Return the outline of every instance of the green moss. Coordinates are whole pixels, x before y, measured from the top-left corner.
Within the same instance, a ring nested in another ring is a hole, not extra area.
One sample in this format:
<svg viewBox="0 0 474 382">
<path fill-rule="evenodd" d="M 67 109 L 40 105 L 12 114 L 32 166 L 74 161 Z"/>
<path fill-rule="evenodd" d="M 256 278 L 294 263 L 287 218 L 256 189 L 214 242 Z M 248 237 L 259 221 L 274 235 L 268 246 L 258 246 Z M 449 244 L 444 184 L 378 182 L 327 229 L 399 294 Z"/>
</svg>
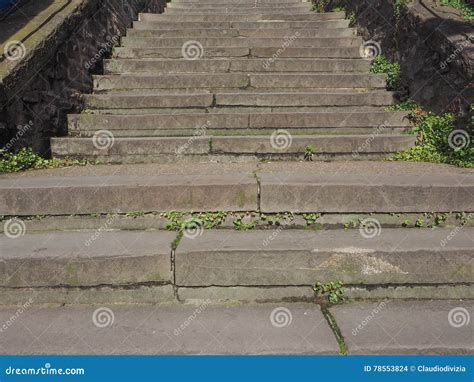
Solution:
<svg viewBox="0 0 474 382">
<path fill-rule="evenodd" d="M 371 70 L 370 68 L 371 73 L 378 74 L 386 74 L 387 78 L 387 89 L 392 90 L 398 89 L 400 87 L 401 73 L 401 66 L 397 63 L 391 63 L 387 57 L 381 55 L 376 57 L 372 63 Z"/>
<path fill-rule="evenodd" d="M 438 163 L 443 163 L 470 168 L 474 167 L 474 148 L 471 141 L 472 129 L 472 125 L 465 130 L 456 129 L 453 115 L 449 113 L 441 115 L 425 112 L 420 107 L 410 114 L 415 124 L 413 132 L 418 135 L 418 140 L 416 146 L 408 150 L 396 154 L 390 158 L 390 160 L 403 161 L 422 161 Z"/>
<path fill-rule="evenodd" d="M 92 164 L 96 163 L 83 160 L 69 160 L 45 159 L 33 152 L 33 150 L 28 148 L 24 148 L 16 153 L 2 152 L 0 149 L 0 173 L 12 173 L 32 169 L 56 168 L 77 165 L 83 166 L 88 164 Z"/>
<path fill-rule="evenodd" d="M 474 21 L 474 6 L 470 4 L 469 4 L 464 0 L 440 0 L 441 5 L 444 6 L 450 6 L 461 11 L 461 14 L 464 19 L 468 21 Z"/>
</svg>

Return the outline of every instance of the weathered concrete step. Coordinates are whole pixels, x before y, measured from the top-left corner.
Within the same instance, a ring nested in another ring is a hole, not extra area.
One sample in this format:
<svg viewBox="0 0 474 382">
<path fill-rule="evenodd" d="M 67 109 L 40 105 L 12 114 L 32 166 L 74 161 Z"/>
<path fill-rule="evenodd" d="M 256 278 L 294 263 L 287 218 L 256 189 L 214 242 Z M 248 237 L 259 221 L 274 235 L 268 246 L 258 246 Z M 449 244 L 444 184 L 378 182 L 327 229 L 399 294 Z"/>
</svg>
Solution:
<svg viewBox="0 0 474 382">
<path fill-rule="evenodd" d="M 388 299 L 371 302 L 356 302 L 332 307 L 331 311 L 345 339 L 349 354 L 454 354 L 472 354 L 472 324 L 469 319 L 474 313 L 474 302 L 467 300 L 462 301 L 454 299 L 445 301 L 436 300 L 432 301 L 396 301 Z M 461 319 L 458 323 L 453 319 L 456 315 Z M 410 317 L 410 322 L 406 321 L 406 317 Z M 399 325 L 406 322 L 408 325 Z"/>
<path fill-rule="evenodd" d="M 104 60 L 104 68 L 105 74 L 126 73 L 137 73 L 141 72 L 150 73 L 180 73 L 209 72 L 213 73 L 232 72 L 348 72 L 363 72 L 368 73 L 370 66 L 370 62 L 366 60 L 356 59 L 318 59 L 296 58 L 298 59 L 279 58 L 278 60 L 237 58 L 231 59 L 219 58 L 221 59 L 203 59 L 192 61 L 180 59 L 118 59 Z"/>
<path fill-rule="evenodd" d="M 0 258 L 2 265 L 0 269 L 0 287 L 4 288 L 73 286 L 86 287 L 102 285 L 119 285 L 124 286 L 141 283 L 172 284 L 171 263 L 171 250 L 176 234 L 167 231 L 155 232 L 101 232 L 97 235 L 92 232 L 73 232 L 37 234 L 28 234 L 14 240 L 3 234 L 0 238 L 0 244 L 2 251 Z"/>
<path fill-rule="evenodd" d="M 370 74 L 308 74 L 294 73 L 290 74 L 284 73 L 261 74 L 241 73 L 178 73 L 176 74 L 142 74 L 138 75 L 132 74 L 94 76 L 94 90 L 99 91 L 137 89 L 162 89 L 217 88 L 238 88 L 291 88 L 295 89 L 310 88 L 339 88 L 386 89 L 386 76 Z"/>
<path fill-rule="evenodd" d="M 183 59 L 183 52 L 181 48 L 143 48 L 121 47 L 115 47 L 113 51 L 113 56 L 117 58 L 137 58 L 141 59 L 148 58 L 166 58 Z M 202 57 L 206 58 L 221 57 L 245 57 L 250 55 L 250 49 L 245 47 L 208 47 L 202 51 Z"/>
<path fill-rule="evenodd" d="M 115 213 L 119 211 L 153 211 L 186 210 L 223 211 L 228 210 L 245 211 L 257 209 L 257 183 L 252 172 L 234 172 L 230 174 L 208 174 L 184 175 L 178 172 L 173 175 L 157 175 L 154 171 L 147 172 L 145 168 L 142 176 L 130 175 L 116 175 L 112 173 L 107 176 L 42 176 L 18 179 L 14 182 L 8 179 L 0 179 L 0 215 L 8 216 L 15 215 L 58 215 L 108 213 Z"/>
<path fill-rule="evenodd" d="M 350 92 L 343 93 L 321 92 L 295 92 L 265 93 L 243 92 L 220 92 L 216 93 L 216 105 L 223 106 L 293 106 L 297 107 L 308 106 L 383 106 L 394 104 L 395 98 L 393 93 L 384 91 L 374 91 L 362 93 Z"/>
<path fill-rule="evenodd" d="M 202 93 L 154 95 L 126 94 L 106 94 L 92 95 L 88 94 L 84 95 L 86 106 L 91 109 L 99 109 L 103 108 L 110 109 L 133 109 L 138 107 L 143 108 L 179 108 L 198 107 L 196 108 L 210 107 L 213 102 L 213 94 L 204 92 Z"/>
<path fill-rule="evenodd" d="M 291 106 L 295 107 L 312 106 L 388 106 L 395 102 L 394 93 L 382 91 L 358 92 L 288 92 L 272 92 L 230 91 L 228 92 L 218 92 L 214 94 L 205 92 L 199 93 L 180 93 L 176 94 L 170 93 L 164 94 L 142 93 L 120 93 L 90 94 L 84 95 L 86 107 L 90 109 L 133 109 L 138 108 L 142 109 L 151 108 L 186 108 L 190 107 L 203 108 L 214 106 L 225 106 L 278 107 Z"/>
<path fill-rule="evenodd" d="M 199 11 L 205 9 L 209 10 L 222 9 L 226 10 L 245 9 L 252 9 L 257 11 L 264 10 L 271 10 L 278 9 L 282 10 L 289 9 L 311 9 L 312 5 L 308 2 L 298 2 L 294 3 L 282 2 L 278 2 L 271 3 L 260 3 L 256 2 L 252 3 L 248 2 L 238 2 L 230 3 L 226 2 L 216 3 L 182 3 L 170 2 L 167 6 L 167 11 L 174 9 L 178 9 Z"/>
<path fill-rule="evenodd" d="M 69 132 L 94 132 L 105 129 L 111 131 L 115 134 L 115 130 L 134 131 L 145 130 L 188 129 L 192 131 L 202 127 L 209 129 L 248 129 L 255 128 L 259 129 L 290 128 L 333 128 L 338 129 L 347 128 L 377 128 L 383 132 L 394 127 L 408 128 L 410 123 L 405 112 L 390 113 L 386 112 L 346 112 L 342 110 L 338 112 L 313 113 L 307 112 L 279 113 L 275 112 L 263 113 L 235 113 L 221 113 L 212 109 L 207 113 L 178 114 L 118 115 L 84 114 L 68 114 L 68 120 Z"/>
<path fill-rule="evenodd" d="M 177 37 L 153 38 L 129 37 L 123 37 L 121 43 L 123 47 L 141 48 L 166 47 L 170 48 L 177 47 L 181 48 L 187 44 L 195 49 L 201 50 L 210 47 L 257 47 L 264 48 L 271 47 L 284 46 L 288 43 L 286 38 L 261 38 L 245 37 L 235 38 L 231 37 L 225 38 L 214 37 L 199 38 L 196 42 L 192 41 L 188 38 Z M 308 38 L 302 37 L 294 39 L 290 46 L 294 47 L 330 47 L 335 46 L 340 47 L 360 47 L 362 40 L 360 37 L 314 37 Z"/>
<path fill-rule="evenodd" d="M 331 330 L 317 305 L 297 303 L 285 304 L 285 309 L 279 304 L 214 305 L 208 300 L 192 304 L 169 304 L 141 306 L 134 304 L 133 294 L 142 297 L 147 293 L 147 289 L 135 291 L 99 292 L 97 305 L 87 305 L 68 307 L 27 307 L 21 317 L 21 324 L 13 325 L 2 333 L 2 347 L 0 353 L 19 354 L 91 354 L 92 348 L 95 354 L 109 355 L 114 354 L 159 354 L 163 355 L 190 354 L 277 354 L 338 354 L 339 348 Z M 18 312 L 18 306 L 0 309 L 0 322 L 8 322 Z M 118 293 L 132 296 L 127 306 L 112 305 Z M 288 314 L 288 324 L 282 329 L 271 317 Z M 95 291 L 82 291 L 76 295 L 80 302 L 87 299 Z M 81 340 L 73 328 L 80 328 Z M 460 334 L 456 334 L 449 343 L 454 343 Z M 41 333 L 41 341 L 36 340 Z M 185 379 L 178 376 L 177 380 Z"/>
<path fill-rule="evenodd" d="M 262 6 L 250 7 L 244 4 L 236 4 L 236 6 L 230 6 L 226 4 L 220 4 L 217 6 L 202 5 L 198 7 L 193 6 L 175 5 L 171 4 L 165 9 L 165 14 L 177 14 L 181 15 L 196 14 L 215 14 L 213 13 L 222 14 L 253 14 L 251 15 L 260 14 L 298 14 L 309 13 L 312 5 L 309 3 L 302 3 L 291 5 L 281 5 L 275 4 L 275 6 Z"/>
<path fill-rule="evenodd" d="M 272 8 L 268 7 L 264 8 L 249 8 L 241 7 L 239 8 L 214 8 L 184 9 L 179 9 L 171 8 L 167 9 L 164 15 L 182 16 L 186 16 L 190 15 L 195 16 L 210 15 L 215 16 L 236 16 L 247 15 L 251 16 L 260 15 L 270 16 L 275 15 L 310 15 L 309 9 L 300 7 L 293 7 L 288 9 L 282 8 Z"/>
<path fill-rule="evenodd" d="M 474 177 L 470 174 L 465 173 L 448 174 L 402 172 L 390 174 L 380 174 L 357 172 L 361 170 L 354 166 L 353 173 L 337 170 L 333 174 L 325 173 L 315 174 L 310 167 L 306 168 L 300 167 L 299 173 L 273 169 L 273 173 L 262 173 L 260 177 L 261 195 L 261 210 L 267 213 L 279 211 L 307 212 L 316 211 L 331 213 L 384 212 L 390 213 L 401 212 L 408 213 L 435 210 L 440 212 L 461 211 L 469 211 L 473 209 L 474 201 Z"/>
<path fill-rule="evenodd" d="M 257 0 L 257 2 L 254 0 L 239 0 L 238 4 L 242 4 L 253 6 L 257 3 L 259 5 L 269 5 L 280 4 L 285 5 L 298 4 L 304 2 L 301 0 L 280 0 L 276 1 L 270 0 Z M 173 3 L 178 4 L 191 4 L 197 6 L 201 6 L 205 4 L 228 4 L 233 5 L 237 4 L 234 0 L 173 0 Z"/>
<path fill-rule="evenodd" d="M 138 21 L 133 23 L 133 29 L 140 30 L 168 30 L 203 29 L 244 29 L 273 30 L 284 29 L 291 30 L 298 29 L 300 32 L 306 29 L 314 29 L 319 28 L 323 29 L 340 28 L 348 28 L 351 21 L 343 19 L 340 20 L 301 21 L 259 21 L 213 22 L 178 22 L 156 21 Z"/>
<path fill-rule="evenodd" d="M 368 155 L 372 158 L 382 158 L 399 151 L 407 149 L 414 145 L 416 138 L 411 135 L 380 134 L 376 135 L 297 135 L 290 137 L 291 132 L 285 131 L 280 138 L 268 135 L 264 136 L 218 136 L 206 137 L 192 135 L 188 137 L 132 137 L 114 138 L 110 148 L 97 148 L 97 138 L 53 138 L 51 142 L 51 148 L 53 156 L 59 158 L 76 157 L 110 163 L 144 163 L 152 161 L 159 162 L 162 156 L 213 155 L 251 155 L 257 157 L 268 157 L 274 155 L 278 157 L 285 157 L 292 156 L 296 158 L 301 158 L 307 146 L 311 145 L 318 151 L 314 156 L 314 160 L 340 156 L 350 158 L 357 154 L 356 159 Z M 241 134 L 246 134 L 245 129 Z"/>
<path fill-rule="evenodd" d="M 271 232 L 259 231 L 237 232 L 205 231 L 201 236 L 193 238 L 183 237 L 175 253 L 175 264 L 176 285 L 181 286 L 293 286 L 312 285 L 316 282 L 327 282 L 338 280 L 350 285 L 417 284 L 458 284 L 474 282 L 472 241 L 474 240 L 474 228 L 464 228 L 445 248 L 439 245 L 452 231 L 443 229 L 431 230 L 382 229 L 378 236 L 366 237 L 357 230 L 341 230 L 310 232 L 305 230 L 279 230 L 275 236 Z"/>
<path fill-rule="evenodd" d="M 277 14 L 241 15 L 228 15 L 224 14 L 202 15 L 190 15 L 168 14 L 153 14 L 139 13 L 139 20 L 147 22 L 150 21 L 154 22 L 158 21 L 191 22 L 235 22 L 239 21 L 248 22 L 253 22 L 263 20 L 302 21 L 307 21 L 340 20 L 345 18 L 345 12 L 314 13 L 305 12 L 299 15 L 288 15 L 284 13 Z"/>
<path fill-rule="evenodd" d="M 123 128 L 125 129 L 113 129 L 113 137 L 189 137 L 201 133 L 195 128 L 186 128 L 138 129 Z M 317 135 L 364 135 L 368 136 L 378 132 L 374 128 L 368 127 L 323 127 L 319 128 L 301 128 L 293 129 L 289 128 L 287 131 L 293 136 L 304 135 L 312 136 Z M 208 136 L 259 136 L 267 132 L 260 128 L 214 128 L 210 127 L 205 129 Z M 395 126 L 384 127 L 384 135 L 399 135 L 406 134 L 409 130 L 407 127 Z M 79 131 L 70 131 L 69 136 L 74 137 L 93 137 L 97 130 L 85 130 Z M 228 155 L 226 159 L 236 161 L 236 157 L 229 158 Z M 213 160 L 216 158 L 212 157 L 207 160 Z M 340 154 L 336 158 L 342 159 Z M 367 155 L 363 155 L 364 159 L 367 159 Z M 385 157 L 382 154 L 377 157 Z M 298 156 L 294 159 L 301 159 Z M 223 156 L 221 159 L 226 160 Z M 284 154 L 280 157 L 284 158 Z M 375 155 L 370 158 L 375 158 Z M 265 130 L 272 130 L 268 128 Z M 325 157 L 324 159 L 330 159 Z"/>
<path fill-rule="evenodd" d="M 404 134 L 400 135 L 392 135 L 380 134 L 372 136 L 368 135 L 323 135 L 319 136 L 311 135 L 299 135 L 291 136 L 291 133 L 286 130 L 281 133 L 281 141 L 278 140 L 278 134 L 272 139 L 267 136 L 247 136 L 243 137 L 239 136 L 229 137 L 212 137 L 212 148 L 209 153 L 222 154 L 233 154 L 240 155 L 244 154 L 259 155 L 267 155 L 271 154 L 282 155 L 290 155 L 301 156 L 305 151 L 306 147 L 310 145 L 315 148 L 316 152 L 313 159 L 317 160 L 320 155 L 324 158 L 328 156 L 347 155 L 349 158 L 353 153 L 357 153 L 361 158 L 365 154 L 378 155 L 381 157 L 410 148 L 414 145 L 416 138 L 412 136 Z"/>
<path fill-rule="evenodd" d="M 164 29 L 160 30 L 152 29 L 131 29 L 127 30 L 127 36 L 135 38 L 166 38 L 185 37 L 189 39 L 199 39 L 209 37 L 241 37 L 258 38 L 263 36 L 266 38 L 278 38 L 280 37 L 290 39 L 318 37 L 349 37 L 357 35 L 357 31 L 352 28 L 324 28 L 304 29 L 297 31 L 290 29 L 267 29 L 263 34 L 261 29 L 213 29 Z"/>
</svg>

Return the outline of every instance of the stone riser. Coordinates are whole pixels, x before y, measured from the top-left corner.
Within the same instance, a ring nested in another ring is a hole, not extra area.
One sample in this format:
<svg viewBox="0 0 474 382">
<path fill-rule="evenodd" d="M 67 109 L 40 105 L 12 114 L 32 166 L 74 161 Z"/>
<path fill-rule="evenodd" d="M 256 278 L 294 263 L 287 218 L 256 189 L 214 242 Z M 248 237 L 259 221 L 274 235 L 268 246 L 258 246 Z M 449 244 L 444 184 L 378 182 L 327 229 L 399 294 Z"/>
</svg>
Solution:
<svg viewBox="0 0 474 382">
<path fill-rule="evenodd" d="M 259 38 L 263 37 L 268 38 L 310 38 L 349 37 L 356 36 L 356 30 L 352 28 L 347 28 L 326 28 L 304 29 L 297 31 L 293 29 L 270 29 L 262 31 L 261 29 L 183 29 L 160 30 L 132 29 L 127 30 L 127 37 L 136 38 L 172 38 L 185 37 L 189 39 L 221 38 L 239 37 L 254 38 Z"/>
<path fill-rule="evenodd" d="M 346 284 L 366 287 L 388 285 L 462 285 L 474 282 L 472 265 L 474 260 L 471 244 L 474 237 L 474 228 L 465 228 L 447 247 L 440 247 L 439 243 L 449 234 L 449 230 L 426 230 L 382 229 L 379 237 L 365 238 L 356 230 L 346 232 L 342 230 L 315 232 L 303 230 L 280 231 L 272 240 L 268 240 L 270 233 L 263 231 L 237 232 L 207 231 L 195 238 L 184 237 L 174 252 L 171 246 L 177 234 L 166 232 L 102 232 L 100 238 L 93 240 L 91 232 L 33 234 L 24 236 L 20 243 L 5 237 L 0 238 L 5 252 L 2 256 L 3 266 L 0 270 L 1 288 L 77 286 L 90 287 L 108 285 L 174 284 L 179 287 L 241 286 L 252 287 L 281 287 L 310 286 L 317 282 L 342 281 Z M 427 268 L 426 261 L 434 266 Z"/>
<path fill-rule="evenodd" d="M 76 176 L 18 177 L 14 179 L 0 179 L 0 216 L 65 215 L 126 212 L 131 211 L 260 211 L 264 213 L 292 212 L 297 213 L 315 212 L 326 213 L 424 213 L 428 211 L 447 212 L 472 212 L 472 195 L 474 191 L 474 183 L 460 171 L 456 173 L 437 173 L 386 171 L 388 175 L 381 175 L 380 171 L 393 165 L 389 163 L 377 164 L 378 173 L 361 172 L 356 162 L 349 173 L 341 173 L 342 164 L 328 164 L 328 174 L 314 171 L 323 164 L 308 163 L 308 167 L 300 165 L 299 175 L 289 169 L 273 172 L 265 168 L 258 173 L 258 181 L 252 171 L 239 171 L 232 173 L 220 169 L 220 164 L 214 171 L 192 175 L 155 175 L 162 172 L 151 165 L 150 171 L 135 176 L 140 166 L 131 174 L 111 175 L 114 171 L 103 176 Z M 279 167 L 289 168 L 290 163 Z M 175 164 L 180 158 L 175 155 Z"/>
<path fill-rule="evenodd" d="M 316 72 L 335 73 L 342 73 L 360 72 L 367 74 L 371 65 L 368 61 L 357 59 L 313 59 L 301 58 L 296 60 L 292 59 L 281 59 L 270 61 L 267 59 L 240 59 L 236 58 L 232 60 L 220 58 L 221 59 L 203 59 L 194 61 L 190 61 L 175 59 L 149 59 L 145 60 L 135 59 L 113 59 L 104 61 L 104 74 L 140 73 L 182 73 L 191 73 L 195 72 L 204 73 L 252 72 L 256 73 L 267 72 L 277 73 L 284 72 L 303 72 L 307 74 L 312 74 Z"/>
<path fill-rule="evenodd" d="M 328 88 L 335 89 L 339 88 L 352 89 L 386 89 L 385 75 L 353 74 L 288 74 L 284 73 L 272 74 L 228 73 L 223 74 L 181 73 L 179 74 L 159 74 L 149 75 L 145 74 L 139 75 L 125 74 L 118 76 L 114 75 L 94 77 L 94 88 L 95 92 L 135 89 L 216 89 L 221 88 L 240 89 L 251 88 L 255 89 L 264 88 L 270 89 L 275 88 L 281 89 L 286 88 L 296 91 L 306 88 Z"/>
<path fill-rule="evenodd" d="M 133 93 L 125 94 L 121 93 L 113 94 L 97 94 L 84 96 L 86 107 L 92 109 L 134 109 L 138 106 L 142 108 L 204 108 L 215 106 L 281 107 L 326 106 L 389 106 L 395 102 L 395 95 L 389 92 L 343 93 L 284 92 L 278 93 L 234 92 L 224 93 L 219 92 L 212 94 L 208 93 L 154 94 L 137 94 Z"/>
<path fill-rule="evenodd" d="M 202 54 L 202 58 L 224 57 L 239 57 L 265 58 L 269 59 L 274 57 L 281 58 L 323 58 L 327 59 L 334 58 L 361 58 L 359 47 L 347 47 L 343 48 L 339 47 L 330 48 L 326 47 L 312 47 L 300 48 L 290 47 L 282 50 L 281 47 L 267 47 L 259 48 L 237 47 L 210 47 L 203 50 Z M 168 58 L 183 59 L 183 53 L 181 48 L 155 48 L 145 47 L 141 48 L 131 47 L 120 47 L 114 49 L 114 58 L 137 58 L 141 59 L 152 58 Z"/>
<path fill-rule="evenodd" d="M 405 112 L 353 112 L 349 111 L 331 112 L 304 112 L 306 111 L 280 113 L 275 111 L 267 114 L 258 113 L 258 109 L 251 113 L 219 113 L 219 109 L 208 109 L 206 113 L 174 114 L 129 115 L 71 114 L 68 117 L 70 132 L 94 132 L 101 129 L 105 129 L 115 132 L 115 130 L 134 130 L 189 129 L 194 131 L 199 128 L 214 129 L 274 129 L 278 128 L 289 129 L 318 128 L 354 128 L 379 129 L 383 130 L 396 127 L 409 128 L 410 123 Z"/>
<path fill-rule="evenodd" d="M 198 42 L 205 51 L 207 48 L 226 47 L 261 48 L 274 47 L 278 47 L 282 51 L 288 42 L 285 38 L 247 38 L 239 37 L 235 38 L 231 37 L 225 38 L 211 37 L 199 38 Z M 340 48 L 349 47 L 360 47 L 362 43 L 361 37 L 314 37 L 308 38 L 302 37 L 295 40 L 289 45 L 294 48 L 301 47 L 313 48 L 318 47 L 324 47 L 329 48 L 336 46 Z M 172 38 L 168 37 L 158 38 L 124 37 L 121 40 L 121 47 L 140 48 L 182 48 L 186 43 L 190 43 L 190 39 L 179 37 Z M 198 48 L 200 55 L 202 50 Z M 195 42 L 194 46 L 199 46 Z M 192 55 L 194 51 L 190 50 Z"/>
<path fill-rule="evenodd" d="M 239 156 L 251 155 L 255 157 L 294 157 L 294 159 L 301 159 L 308 145 L 312 145 L 317 151 L 314 160 L 340 157 L 347 158 L 357 153 L 356 157 L 361 157 L 365 155 L 382 158 L 399 151 L 410 148 L 414 143 L 415 137 L 408 135 L 347 135 L 296 135 L 292 137 L 291 146 L 285 149 L 281 149 L 270 139 L 271 131 L 268 136 L 222 136 L 204 137 L 200 136 L 178 137 L 115 138 L 112 147 L 100 150 L 94 144 L 94 139 L 88 138 L 54 138 L 51 143 L 53 156 L 60 158 L 71 156 L 109 163 L 139 163 L 160 162 L 160 156 L 165 155 L 169 156 L 168 162 L 183 156 L 192 155 L 206 155 Z M 287 138 L 286 131 L 282 139 Z"/>
<path fill-rule="evenodd" d="M 214 22 L 184 22 L 150 21 L 140 21 L 134 22 L 133 27 L 136 30 L 173 30 L 177 29 L 181 31 L 187 29 L 191 30 L 210 29 L 218 30 L 223 29 L 248 29 L 254 29 L 261 30 L 264 34 L 268 29 L 269 31 L 282 29 L 285 30 L 293 30 L 293 34 L 297 32 L 319 28 L 324 29 L 341 28 L 345 28 L 349 27 L 349 20 L 342 19 L 340 20 L 301 21 L 247 21 L 225 22 L 220 21 Z"/>
<path fill-rule="evenodd" d="M 232 15 L 220 14 L 186 15 L 172 14 L 139 14 L 139 21 L 146 22 L 172 21 L 177 22 L 253 22 L 265 20 L 272 21 L 316 21 L 341 20 L 345 18 L 345 14 L 342 12 L 320 13 L 308 13 L 307 11 L 300 14 L 289 15 L 285 13 L 265 14 L 244 14 L 240 15 L 236 14 Z"/>
</svg>

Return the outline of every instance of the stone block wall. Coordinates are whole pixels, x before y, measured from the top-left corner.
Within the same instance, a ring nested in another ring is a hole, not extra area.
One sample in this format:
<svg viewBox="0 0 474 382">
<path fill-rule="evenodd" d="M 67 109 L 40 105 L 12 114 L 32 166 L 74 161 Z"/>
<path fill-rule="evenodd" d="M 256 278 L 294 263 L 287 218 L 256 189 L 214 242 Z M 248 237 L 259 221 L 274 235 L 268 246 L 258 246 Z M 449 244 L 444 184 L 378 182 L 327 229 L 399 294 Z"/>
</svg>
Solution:
<svg viewBox="0 0 474 382">
<path fill-rule="evenodd" d="M 77 3 L 70 12 L 56 16 L 49 22 L 57 24 L 53 34 L 49 33 L 42 36 L 42 30 L 37 31 L 33 37 L 39 41 L 37 48 L 22 60 L 18 61 L 12 69 L 0 79 L 0 147 L 13 151 L 21 147 L 30 147 L 44 156 L 49 156 L 49 137 L 67 135 L 67 114 L 82 111 L 81 93 L 88 93 L 92 91 L 92 74 L 101 72 L 101 60 L 108 57 L 113 46 L 117 44 L 126 31 L 137 18 L 139 12 L 147 12 L 162 13 L 166 4 L 166 0 L 71 0 Z"/>
</svg>

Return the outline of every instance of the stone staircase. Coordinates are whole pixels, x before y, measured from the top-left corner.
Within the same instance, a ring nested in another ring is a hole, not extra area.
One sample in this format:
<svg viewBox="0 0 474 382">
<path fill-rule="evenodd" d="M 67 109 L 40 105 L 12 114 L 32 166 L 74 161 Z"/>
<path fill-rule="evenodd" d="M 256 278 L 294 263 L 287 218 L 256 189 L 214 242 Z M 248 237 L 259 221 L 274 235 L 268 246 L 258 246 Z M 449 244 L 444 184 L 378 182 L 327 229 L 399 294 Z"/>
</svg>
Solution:
<svg viewBox="0 0 474 382">
<path fill-rule="evenodd" d="M 370 62 L 361 56 L 363 42 L 341 12 L 318 14 L 311 11 L 311 3 L 292 0 L 278 2 L 252 1 L 225 2 L 208 0 L 199 2 L 187 1 L 170 2 L 164 14 L 142 14 L 104 65 L 105 74 L 94 77 L 94 94 L 84 95 L 86 111 L 82 114 L 69 116 L 69 137 L 52 139 L 52 153 L 57 158 L 72 157 L 96 160 L 107 163 L 169 162 L 188 158 L 194 161 L 265 158 L 270 159 L 302 159 L 307 146 L 312 146 L 316 152 L 313 159 L 378 159 L 413 146 L 414 137 L 405 133 L 409 126 L 405 113 L 391 113 L 384 110 L 394 103 L 394 94 L 386 90 L 385 76 L 369 74 Z"/>
<path fill-rule="evenodd" d="M 237 330 L 225 328 L 230 342 L 255 336 L 242 329 L 253 319 L 269 339 L 278 337 L 281 342 L 262 347 L 218 349 L 223 352 L 304 352 L 335 353 L 338 347 L 329 328 L 313 327 L 333 311 L 347 339 L 355 325 L 373 312 L 373 302 L 328 308 L 315 307 L 312 284 L 343 280 L 349 297 L 357 299 L 473 299 L 474 179 L 472 170 L 425 163 L 394 162 L 379 160 L 415 144 L 405 113 L 385 111 L 396 102 L 394 94 L 385 90 L 385 77 L 369 73 L 370 62 L 360 56 L 362 42 L 340 12 L 317 14 L 310 11 L 311 4 L 294 0 L 173 0 L 164 14 L 142 14 L 104 65 L 104 74 L 94 77 L 94 93 L 84 95 L 85 112 L 69 116 L 69 137 L 52 138 L 53 157 L 98 160 L 101 164 L 0 175 L 0 216 L 4 217 L 0 239 L 0 305 L 15 305 L 32 299 L 35 304 L 83 305 L 80 317 L 90 317 L 89 305 L 202 303 L 235 301 L 274 302 L 291 308 L 297 321 L 316 308 L 306 326 L 294 327 L 297 333 L 329 333 L 328 346 L 290 345 L 267 325 L 270 308 L 235 305 L 231 314 L 227 305 L 209 310 L 210 322 L 218 329 L 227 315 L 239 316 Z M 412 330 L 400 341 L 400 347 L 367 341 L 364 335 L 352 338 L 348 352 L 465 352 L 472 345 L 464 343 L 469 327 L 441 345 L 417 338 L 411 325 Z M 390 301 L 389 316 L 380 326 L 393 339 L 400 331 L 399 322 L 421 305 L 417 329 L 436 311 L 437 326 L 450 334 L 446 309 L 465 305 L 457 301 L 402 303 Z M 186 346 L 156 348 L 156 343 L 129 348 L 120 341 L 117 352 L 199 352 L 203 337 L 197 333 Z M 117 335 L 132 317 L 148 314 L 148 308 L 132 307 L 117 311 Z M 189 305 L 156 307 L 171 320 L 189 316 Z M 60 330 L 50 333 L 50 343 L 60 347 L 71 330 L 68 317 Z M 108 352 L 117 342 L 89 328 L 84 333 L 105 345 L 97 351 Z M 68 309 L 44 310 L 39 321 L 33 309 L 34 322 L 49 322 L 59 314 L 73 315 Z M 147 324 L 173 338 L 165 319 Z M 21 332 L 11 329 L 5 342 L 14 350 Z M 302 308 L 288 301 L 311 302 Z"/>
</svg>

